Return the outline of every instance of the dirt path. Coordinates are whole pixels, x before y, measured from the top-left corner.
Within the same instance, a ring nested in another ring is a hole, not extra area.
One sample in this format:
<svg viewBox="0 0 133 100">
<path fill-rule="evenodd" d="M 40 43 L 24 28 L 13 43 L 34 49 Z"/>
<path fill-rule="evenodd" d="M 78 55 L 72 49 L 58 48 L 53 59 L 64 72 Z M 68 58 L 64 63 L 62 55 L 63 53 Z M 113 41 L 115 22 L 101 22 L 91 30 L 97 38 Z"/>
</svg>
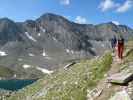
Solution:
<svg viewBox="0 0 133 100">
<path fill-rule="evenodd" d="M 115 73 L 119 72 L 121 70 L 122 64 L 120 64 L 120 63 L 115 55 L 113 57 L 113 61 L 111 65 L 111 67 L 107 74 L 106 76 L 105 74 L 105 78 L 100 81 L 97 86 L 98 89 L 103 91 L 101 93 L 97 98 L 93 99 L 96 100 L 110 100 L 108 99 L 118 91 L 120 91 L 124 89 L 124 90 L 127 89 L 127 86 L 113 85 L 107 82 L 107 77 L 109 77 L 109 76 L 114 74 Z M 125 50 L 124 55 L 125 56 L 124 59 L 125 57 L 124 63 L 126 60 L 126 56 L 131 49 L 133 49 L 133 42 L 131 42 L 130 47 L 131 47 L 130 50 L 128 47 L 130 46 L 127 46 L 125 47 L 129 49 L 127 49 Z"/>
<path fill-rule="evenodd" d="M 120 90 L 125 86 L 113 85 L 107 82 L 107 77 L 111 75 L 120 71 L 120 64 L 118 62 L 116 57 L 113 57 L 113 61 L 111 67 L 111 68 L 107 74 L 106 76 L 105 74 L 105 78 L 99 82 L 98 86 L 97 87 L 98 89 L 102 89 L 102 91 L 101 95 L 96 98 L 95 100 L 108 100 L 109 97 L 110 99 L 111 94 L 112 96 L 114 92 L 115 94 L 115 92 Z"/>
</svg>

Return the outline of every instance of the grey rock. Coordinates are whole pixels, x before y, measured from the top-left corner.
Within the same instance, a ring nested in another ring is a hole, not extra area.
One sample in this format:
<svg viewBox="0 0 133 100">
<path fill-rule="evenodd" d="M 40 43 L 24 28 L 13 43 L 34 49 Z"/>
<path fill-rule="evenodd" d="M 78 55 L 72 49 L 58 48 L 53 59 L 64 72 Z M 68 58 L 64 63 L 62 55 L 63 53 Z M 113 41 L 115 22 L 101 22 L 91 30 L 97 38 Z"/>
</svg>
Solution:
<svg viewBox="0 0 133 100">
<path fill-rule="evenodd" d="M 119 84 L 127 84 L 130 80 L 131 82 L 131 80 L 133 77 L 133 73 L 128 70 L 123 70 L 122 72 L 111 75 L 113 76 L 108 77 L 108 82 Z"/>
</svg>

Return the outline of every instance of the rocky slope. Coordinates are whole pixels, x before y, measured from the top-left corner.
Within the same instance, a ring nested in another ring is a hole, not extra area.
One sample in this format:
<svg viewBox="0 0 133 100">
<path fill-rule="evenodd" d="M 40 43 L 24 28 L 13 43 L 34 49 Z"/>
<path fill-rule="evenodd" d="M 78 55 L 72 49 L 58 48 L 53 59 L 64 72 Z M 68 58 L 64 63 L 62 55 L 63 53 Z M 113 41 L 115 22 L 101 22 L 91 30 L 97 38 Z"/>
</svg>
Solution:
<svg viewBox="0 0 133 100">
<path fill-rule="evenodd" d="M 36 78 L 40 77 L 44 73 L 48 74 L 52 72 L 59 66 L 61 66 L 58 64 L 63 64 L 74 59 L 89 58 L 99 55 L 103 55 L 104 51 L 110 48 L 109 43 L 110 38 L 114 35 L 121 34 L 127 39 L 133 36 L 133 30 L 130 28 L 124 25 L 116 25 L 110 22 L 111 23 L 105 23 L 97 25 L 87 24 L 78 24 L 70 21 L 61 16 L 53 14 L 48 13 L 39 17 L 38 19 L 34 20 L 28 20 L 24 22 L 15 22 L 7 18 L 4 18 L 0 19 L 0 65 L 10 69 L 12 70 L 14 74 L 12 77 L 15 75 L 18 78 Z"/>
<path fill-rule="evenodd" d="M 45 76 L 44 77 L 33 84 L 11 95 L 12 96 L 6 99 L 9 100 L 56 100 L 104 100 L 120 100 L 121 96 L 117 95 L 117 99 L 113 99 L 115 94 L 116 93 L 124 89 L 131 92 L 128 92 L 132 99 L 132 94 L 133 92 L 131 90 L 133 90 L 132 85 L 132 80 L 129 85 L 125 85 L 111 84 L 107 82 L 107 79 L 108 75 L 111 75 L 121 71 L 127 69 L 132 71 L 133 59 L 133 43 L 132 41 L 129 47 L 129 45 L 127 46 L 126 44 L 126 52 L 124 57 L 124 61 L 123 63 L 119 63 L 114 60 L 116 59 L 112 59 L 110 52 L 106 52 L 103 56 L 94 58 L 90 60 L 86 59 L 83 60 L 83 59 L 68 67 L 62 68 L 53 73 L 53 74 Z M 125 91 L 123 95 L 125 96 Z M 90 93 L 92 94 L 90 97 Z M 122 99 L 122 100 L 126 100 L 126 99 Z M 127 100 L 131 100 L 129 99 L 127 99 Z"/>
<path fill-rule="evenodd" d="M 10 97 L 9 100 L 28 100 L 29 97 L 30 99 L 31 100 L 51 100 L 55 99 L 60 100 L 85 100 L 87 93 L 86 95 L 87 88 L 91 88 L 96 86 L 97 82 L 103 77 L 107 70 L 109 70 L 112 59 L 110 54 L 107 54 L 103 56 L 104 57 L 93 59 L 95 60 L 85 60 L 81 61 L 76 64 L 72 66 L 68 69 L 60 69 L 56 72 L 54 73 L 50 76 L 46 76 L 42 79 L 32 85 L 25 88 L 19 91 L 15 94 Z M 97 63 L 94 62 L 98 61 L 97 62 Z"/>
</svg>

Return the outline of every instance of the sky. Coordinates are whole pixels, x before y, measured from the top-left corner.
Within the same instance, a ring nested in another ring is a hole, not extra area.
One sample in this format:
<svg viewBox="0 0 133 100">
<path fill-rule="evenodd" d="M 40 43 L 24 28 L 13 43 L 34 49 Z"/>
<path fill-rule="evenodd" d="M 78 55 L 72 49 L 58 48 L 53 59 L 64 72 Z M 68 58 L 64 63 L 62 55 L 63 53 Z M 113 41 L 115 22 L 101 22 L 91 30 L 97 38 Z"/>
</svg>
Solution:
<svg viewBox="0 0 133 100">
<path fill-rule="evenodd" d="M 53 13 L 58 14 L 67 18 L 68 19 L 77 23 L 86 24 L 97 24 L 109 22 L 112 22 L 118 25 L 121 24 L 123 24 L 133 28 L 133 0 L 0 0 L 0 18 L 5 17 L 7 17 L 17 22 L 21 22 L 26 20 L 29 19 L 33 19 L 33 20 L 37 18 L 43 14 L 48 13 Z"/>
</svg>

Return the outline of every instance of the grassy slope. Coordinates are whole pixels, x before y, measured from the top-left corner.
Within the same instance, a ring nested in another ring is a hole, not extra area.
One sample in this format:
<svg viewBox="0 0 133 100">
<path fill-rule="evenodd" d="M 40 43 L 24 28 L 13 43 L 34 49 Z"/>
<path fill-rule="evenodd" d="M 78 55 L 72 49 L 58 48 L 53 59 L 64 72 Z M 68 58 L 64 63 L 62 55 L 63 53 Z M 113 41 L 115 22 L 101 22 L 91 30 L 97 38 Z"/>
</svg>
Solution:
<svg viewBox="0 0 133 100">
<path fill-rule="evenodd" d="M 111 72 L 112 70 L 113 73 L 115 72 L 116 74 L 116 72 L 120 72 L 122 70 L 130 70 L 128 71 L 133 72 L 133 69 L 128 66 L 133 65 L 133 41 L 128 41 L 130 42 L 127 42 L 125 46 L 125 50 L 123 51 L 125 51 L 124 55 L 125 53 L 124 58 L 124 62 L 120 64 L 121 63 L 115 62 L 113 62 L 112 67 L 110 71 Z M 113 96 L 114 96 L 116 92 L 118 92 L 119 89 L 120 91 L 122 87 L 119 85 L 114 85 L 116 84 L 113 85 L 109 88 L 105 88 L 102 93 L 102 95 L 99 95 L 101 96 L 96 99 L 97 100 L 108 100 Z M 113 72 L 113 71 L 114 69 L 114 72 Z"/>
<path fill-rule="evenodd" d="M 126 45 L 126 50 L 128 50 L 128 51 L 125 56 L 126 57 L 126 61 L 130 62 L 131 61 L 132 63 L 133 59 L 133 41 L 129 41 Z"/>
<path fill-rule="evenodd" d="M 110 54 L 108 53 L 103 56 L 103 57 L 91 60 L 83 60 L 78 63 L 74 65 L 68 70 L 60 69 L 56 72 L 50 76 L 46 76 L 42 79 L 28 87 L 21 90 L 15 94 L 11 96 L 8 100 L 25 100 L 29 98 L 31 100 L 85 100 L 86 96 L 86 92 L 88 88 L 93 88 L 98 82 L 100 80 L 104 77 L 104 75 L 109 69 L 112 62 L 112 58 Z"/>
<path fill-rule="evenodd" d="M 1 66 L 0 67 L 0 77 L 5 77 L 6 78 L 14 76 L 13 75 L 13 71 L 8 68 Z"/>
</svg>

